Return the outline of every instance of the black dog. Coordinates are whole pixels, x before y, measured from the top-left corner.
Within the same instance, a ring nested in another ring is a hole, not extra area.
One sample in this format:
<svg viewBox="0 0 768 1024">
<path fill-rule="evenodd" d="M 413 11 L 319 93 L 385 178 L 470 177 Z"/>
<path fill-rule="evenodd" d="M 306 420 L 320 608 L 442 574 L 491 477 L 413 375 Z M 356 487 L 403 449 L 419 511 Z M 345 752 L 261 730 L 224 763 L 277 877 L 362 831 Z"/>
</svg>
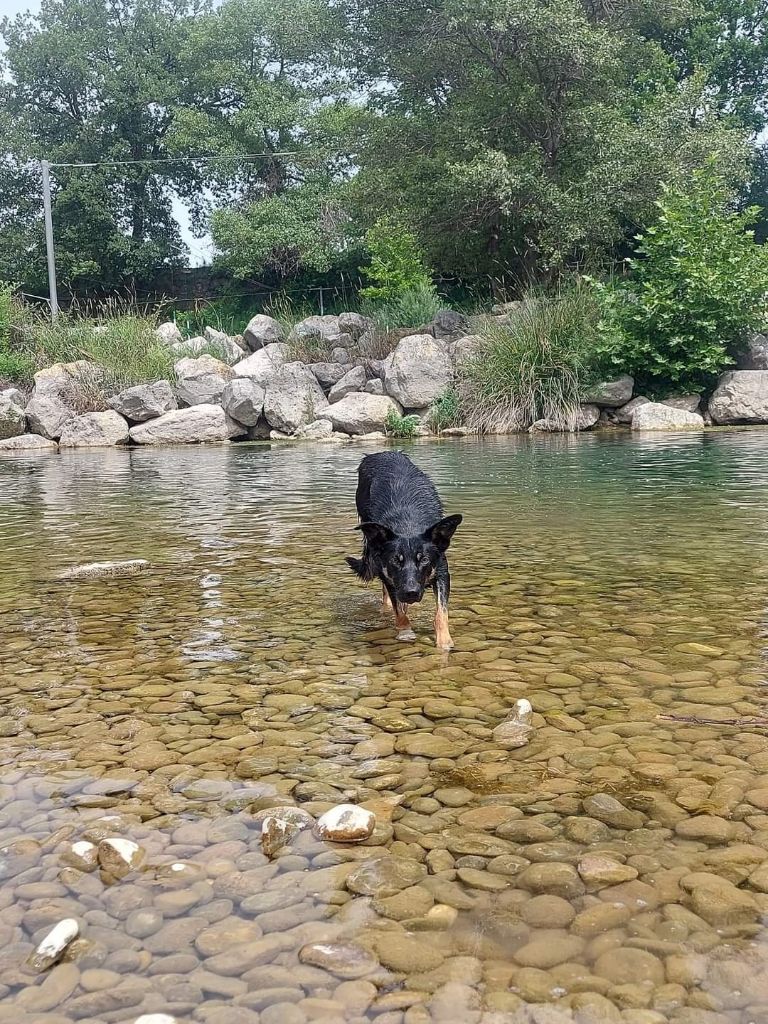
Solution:
<svg viewBox="0 0 768 1024">
<path fill-rule="evenodd" d="M 401 452 L 388 451 L 366 456 L 359 465 L 356 503 L 364 539 L 362 558 L 347 558 L 347 563 L 362 580 L 369 581 L 377 577 L 382 581 L 384 606 L 394 609 L 400 639 L 415 639 L 407 615 L 407 606 L 420 602 L 427 586 L 433 586 L 437 604 L 435 624 L 437 646 L 447 650 L 453 646 L 448 623 L 448 605 L 450 590 L 450 577 L 446 555 L 452 536 L 462 520 L 461 514 L 445 517 L 439 497 L 430 479 Z"/>
</svg>

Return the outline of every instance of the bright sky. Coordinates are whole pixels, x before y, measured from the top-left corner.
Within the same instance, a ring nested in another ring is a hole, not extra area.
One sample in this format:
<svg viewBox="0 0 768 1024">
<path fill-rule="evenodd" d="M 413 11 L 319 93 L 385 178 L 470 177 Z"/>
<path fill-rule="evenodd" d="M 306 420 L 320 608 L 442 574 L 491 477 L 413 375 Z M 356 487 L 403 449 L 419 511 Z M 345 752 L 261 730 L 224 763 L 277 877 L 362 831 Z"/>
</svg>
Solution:
<svg viewBox="0 0 768 1024">
<path fill-rule="evenodd" d="M 178 201 L 174 201 L 173 212 L 180 226 L 183 240 L 190 250 L 190 264 L 195 267 L 211 262 L 212 244 L 210 238 L 197 239 L 192 236 L 189 225 L 189 216 L 186 207 Z M 40 5 L 39 0 L 0 0 L 0 18 L 15 15 L 24 11 L 37 11 Z"/>
</svg>

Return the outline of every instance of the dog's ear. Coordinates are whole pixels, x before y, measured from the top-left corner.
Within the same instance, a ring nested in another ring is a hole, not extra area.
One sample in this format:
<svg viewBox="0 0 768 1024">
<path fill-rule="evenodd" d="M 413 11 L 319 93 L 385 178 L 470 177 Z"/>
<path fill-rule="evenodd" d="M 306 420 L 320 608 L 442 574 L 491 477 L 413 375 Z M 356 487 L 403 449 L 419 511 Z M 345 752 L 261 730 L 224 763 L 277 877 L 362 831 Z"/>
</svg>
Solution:
<svg viewBox="0 0 768 1024">
<path fill-rule="evenodd" d="M 424 536 L 426 540 L 436 545 L 441 552 L 447 551 L 454 533 L 463 520 L 462 515 L 458 514 L 442 519 L 426 530 Z"/>
<path fill-rule="evenodd" d="M 374 547 L 380 547 L 394 539 L 395 535 L 394 532 L 384 525 L 372 522 L 364 522 L 355 528 L 361 530 L 370 544 Z"/>
</svg>

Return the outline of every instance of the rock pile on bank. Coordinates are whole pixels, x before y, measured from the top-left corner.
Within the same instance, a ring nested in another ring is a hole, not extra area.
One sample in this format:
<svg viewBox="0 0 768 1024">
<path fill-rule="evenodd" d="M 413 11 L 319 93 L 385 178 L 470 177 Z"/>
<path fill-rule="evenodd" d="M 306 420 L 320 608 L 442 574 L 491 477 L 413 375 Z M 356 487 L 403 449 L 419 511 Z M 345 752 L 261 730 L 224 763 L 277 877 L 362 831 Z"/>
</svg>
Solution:
<svg viewBox="0 0 768 1024">
<path fill-rule="evenodd" d="M 104 409 L 105 370 L 89 360 L 55 364 L 37 373 L 30 397 L 15 388 L 0 392 L 0 452 L 28 452 L 124 445 L 158 445 L 296 438 L 329 441 L 372 436 L 381 439 L 392 414 L 417 417 L 419 434 L 429 434 L 430 407 L 453 385 L 459 367 L 478 353 L 483 339 L 470 333 L 464 316 L 446 309 L 418 331 L 401 335 L 393 351 L 383 360 L 364 358 L 361 354 L 373 340 L 374 322 L 357 313 L 311 316 L 295 325 L 288 338 L 279 322 L 262 313 L 252 318 L 242 336 L 232 337 L 208 327 L 203 335 L 185 341 L 174 323 L 162 324 L 157 330 L 159 340 L 180 356 L 174 364 L 174 379 L 137 385 L 110 396 Z M 745 347 L 737 369 L 723 374 L 708 401 L 700 394 L 678 394 L 656 401 L 635 393 L 635 380 L 627 374 L 599 383 L 569 414 L 537 420 L 531 432 L 578 432 L 600 427 L 628 426 L 637 431 L 702 430 L 706 425 L 768 423 L 768 339 L 758 334 Z M 507 322 L 518 307 L 513 303 L 498 307 L 494 319 Z"/>
</svg>

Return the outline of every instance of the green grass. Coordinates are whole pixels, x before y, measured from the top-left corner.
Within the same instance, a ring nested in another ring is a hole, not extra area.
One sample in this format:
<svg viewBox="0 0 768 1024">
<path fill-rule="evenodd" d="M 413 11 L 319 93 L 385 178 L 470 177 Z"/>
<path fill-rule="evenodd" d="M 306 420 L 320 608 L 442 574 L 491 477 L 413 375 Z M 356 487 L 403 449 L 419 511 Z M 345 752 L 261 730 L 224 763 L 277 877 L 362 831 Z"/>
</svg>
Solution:
<svg viewBox="0 0 768 1024">
<path fill-rule="evenodd" d="M 385 427 L 386 433 L 390 436 L 398 438 L 414 438 L 420 423 L 419 417 L 415 415 L 402 416 L 393 410 L 390 410 L 385 419 Z"/>
<path fill-rule="evenodd" d="M 460 397 L 454 389 L 450 388 L 437 398 L 430 409 L 429 424 L 438 433 L 448 428 L 460 425 L 462 421 L 462 413 Z"/>
<path fill-rule="evenodd" d="M 363 314 L 370 317 L 379 329 L 384 331 L 400 328 L 417 328 L 429 322 L 444 306 L 434 286 L 430 283 L 406 289 L 396 297 L 384 300 L 363 302 L 362 307 Z"/>
<path fill-rule="evenodd" d="M 459 373 L 456 391 L 466 426 L 479 432 L 498 433 L 526 429 L 539 418 L 551 419 L 563 429 L 574 429 L 581 396 L 598 375 L 595 353 L 601 315 L 600 305 L 592 289 L 584 285 L 562 285 L 556 293 L 547 295 L 528 294 L 521 308 L 506 326 L 488 317 L 479 318 L 472 331 L 483 338 L 483 344 L 477 356 L 463 365 Z"/>
</svg>

